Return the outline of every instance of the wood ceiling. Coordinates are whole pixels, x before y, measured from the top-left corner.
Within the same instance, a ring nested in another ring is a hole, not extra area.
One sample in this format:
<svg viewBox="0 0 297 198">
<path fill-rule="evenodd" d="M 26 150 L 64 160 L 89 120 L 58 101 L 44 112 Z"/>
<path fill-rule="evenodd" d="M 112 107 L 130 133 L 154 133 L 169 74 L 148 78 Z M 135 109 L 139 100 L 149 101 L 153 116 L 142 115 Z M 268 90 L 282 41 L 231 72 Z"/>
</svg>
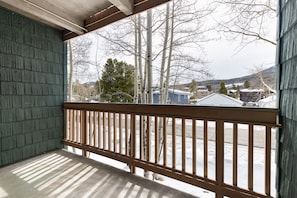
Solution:
<svg viewBox="0 0 297 198">
<path fill-rule="evenodd" d="M 88 0 L 84 1 L 80 0 L 69 0 L 65 1 L 61 0 L 0 0 L 0 6 L 11 10 L 15 12 L 26 16 L 33 19 L 64 31 L 63 40 L 67 40 L 86 33 L 96 30 L 109 24 L 127 17 L 144 11 L 154 7 L 170 1 L 171 0 Z"/>
</svg>

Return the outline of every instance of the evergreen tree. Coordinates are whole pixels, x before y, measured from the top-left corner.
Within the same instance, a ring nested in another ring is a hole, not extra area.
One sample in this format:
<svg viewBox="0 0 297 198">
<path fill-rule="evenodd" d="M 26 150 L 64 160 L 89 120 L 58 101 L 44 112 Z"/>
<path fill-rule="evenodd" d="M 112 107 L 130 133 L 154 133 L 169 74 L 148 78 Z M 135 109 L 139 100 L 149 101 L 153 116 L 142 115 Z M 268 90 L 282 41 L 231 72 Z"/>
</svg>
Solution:
<svg viewBox="0 0 297 198">
<path fill-rule="evenodd" d="M 207 88 L 209 92 L 212 91 L 212 87 L 210 83 L 209 85 L 208 83 Z"/>
<path fill-rule="evenodd" d="M 133 102 L 134 88 L 134 67 L 122 61 L 117 61 L 117 59 L 108 59 L 104 67 L 101 79 L 100 81 L 101 87 L 102 98 L 107 101 L 114 102 L 129 102 L 129 103 Z"/>
<path fill-rule="evenodd" d="M 250 86 L 250 83 L 247 79 L 244 83 L 244 87 L 247 88 L 251 87 Z"/>
<path fill-rule="evenodd" d="M 195 94 L 196 93 L 198 84 L 197 81 L 196 81 L 193 79 L 190 85 L 189 90 L 190 92 Z"/>
<path fill-rule="evenodd" d="M 219 93 L 222 94 L 227 95 L 227 89 L 225 85 L 225 82 L 222 81 L 220 84 L 220 86 Z"/>
</svg>

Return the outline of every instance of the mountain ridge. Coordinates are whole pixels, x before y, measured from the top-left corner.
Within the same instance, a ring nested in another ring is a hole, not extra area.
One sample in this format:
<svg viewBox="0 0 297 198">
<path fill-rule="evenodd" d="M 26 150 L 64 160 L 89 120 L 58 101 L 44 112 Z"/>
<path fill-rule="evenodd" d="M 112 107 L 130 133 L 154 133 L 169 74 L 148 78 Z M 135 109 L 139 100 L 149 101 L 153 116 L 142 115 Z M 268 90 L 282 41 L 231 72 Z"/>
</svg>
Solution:
<svg viewBox="0 0 297 198">
<path fill-rule="evenodd" d="M 250 84 L 250 88 L 262 88 L 263 86 L 260 79 L 259 75 L 262 74 L 262 77 L 265 83 L 273 89 L 275 89 L 276 85 L 276 68 L 277 67 L 273 66 L 256 73 L 240 77 L 233 78 L 227 79 L 215 79 L 211 80 L 197 81 L 198 82 L 198 86 L 205 86 L 210 85 L 212 86 L 212 90 L 214 91 L 218 90 L 221 82 L 225 82 L 225 85 L 239 83 L 243 83 L 248 80 Z M 175 88 L 182 87 L 189 87 L 191 83 L 191 82 L 183 84 L 174 86 Z"/>
</svg>

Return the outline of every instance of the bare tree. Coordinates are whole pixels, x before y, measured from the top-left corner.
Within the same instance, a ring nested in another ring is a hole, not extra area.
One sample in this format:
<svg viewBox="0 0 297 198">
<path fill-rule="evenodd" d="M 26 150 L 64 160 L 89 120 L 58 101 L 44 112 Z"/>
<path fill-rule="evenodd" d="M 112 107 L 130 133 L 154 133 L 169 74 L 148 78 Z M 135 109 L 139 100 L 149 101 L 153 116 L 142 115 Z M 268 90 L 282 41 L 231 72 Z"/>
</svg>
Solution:
<svg viewBox="0 0 297 198">
<path fill-rule="evenodd" d="M 205 35 L 212 29 L 204 25 L 205 18 L 213 11 L 208 7 L 197 7 L 197 1 L 178 0 L 180 1 L 173 1 L 162 7 L 152 11 L 152 51 L 151 55 L 153 68 L 153 80 L 159 82 L 158 85 L 162 93 L 162 98 L 161 103 L 166 103 L 165 96 L 170 83 L 177 82 L 184 79 L 188 79 L 189 75 L 193 78 L 205 77 L 208 72 L 206 65 L 206 61 L 203 60 L 204 55 L 203 44 L 211 39 Z M 149 93 L 146 86 L 149 72 L 147 72 L 148 67 L 146 59 L 148 55 L 147 48 L 148 40 L 146 23 L 147 17 L 143 14 L 131 17 L 130 19 L 107 28 L 106 31 L 101 30 L 96 32 L 97 36 L 104 38 L 108 47 L 106 54 L 118 56 L 120 54 L 127 56 L 134 56 L 134 60 L 135 66 L 138 70 L 137 75 L 139 80 L 141 93 Z M 142 104 L 148 101 L 142 100 Z"/>
<path fill-rule="evenodd" d="M 134 97 L 142 103 L 153 103 L 152 96 L 153 90 L 152 81 L 157 82 L 160 93 L 160 103 L 167 104 L 169 84 L 177 82 L 185 75 L 187 80 L 190 76 L 196 79 L 200 76 L 207 76 L 204 74 L 209 74 L 204 59 L 203 44 L 211 39 L 205 35 L 211 30 L 202 24 L 212 11 L 209 7 L 197 7 L 197 1 L 180 0 L 169 3 L 164 6 L 154 10 L 151 10 L 144 14 L 140 14 L 108 28 L 104 31 L 100 30 L 96 32 L 97 36 L 104 39 L 109 47 L 107 53 L 115 56 L 119 54 L 134 57 L 135 71 L 135 81 L 138 87 L 134 87 L 134 94 L 140 97 Z M 143 117 L 142 130 L 143 134 L 141 134 L 144 147 L 142 153 L 144 154 L 143 158 L 146 159 L 146 138 L 149 133 L 146 126 L 147 120 Z M 159 137 L 158 156 L 162 155 L 162 149 L 164 137 L 162 131 L 164 122 L 160 118 L 158 131 Z M 158 175 L 154 174 L 154 179 L 161 179 Z M 146 170 L 144 176 L 148 176 Z"/>
<path fill-rule="evenodd" d="M 259 84 L 258 86 L 263 89 L 268 91 L 269 93 L 276 94 L 276 90 L 273 87 L 266 83 L 264 78 L 263 75 L 264 66 L 262 65 L 258 65 L 260 66 L 254 66 L 252 70 L 251 68 L 251 73 L 256 75 L 259 80 Z M 275 84 L 275 76 L 274 79 L 272 79 Z"/>
<path fill-rule="evenodd" d="M 92 41 L 87 37 L 83 37 L 85 38 L 78 38 L 72 39 L 67 42 L 68 46 L 68 51 L 69 51 L 68 55 L 69 69 L 69 73 L 68 82 L 69 88 L 68 97 L 71 102 L 74 91 L 73 93 L 73 81 L 75 80 L 82 79 L 86 79 L 88 69 L 90 64 L 89 55 L 90 45 L 91 47 Z"/>
<path fill-rule="evenodd" d="M 273 45 L 277 45 L 273 34 L 271 34 L 271 25 L 275 24 L 276 18 L 276 1 L 272 0 L 218 0 L 214 2 L 218 5 L 218 10 L 227 10 L 223 13 L 224 17 L 220 15 L 220 19 L 216 19 L 219 25 L 218 24 L 219 31 L 224 32 L 228 38 L 232 39 L 240 37 L 243 44 L 247 45 L 248 44 L 255 41 L 263 41 Z"/>
</svg>

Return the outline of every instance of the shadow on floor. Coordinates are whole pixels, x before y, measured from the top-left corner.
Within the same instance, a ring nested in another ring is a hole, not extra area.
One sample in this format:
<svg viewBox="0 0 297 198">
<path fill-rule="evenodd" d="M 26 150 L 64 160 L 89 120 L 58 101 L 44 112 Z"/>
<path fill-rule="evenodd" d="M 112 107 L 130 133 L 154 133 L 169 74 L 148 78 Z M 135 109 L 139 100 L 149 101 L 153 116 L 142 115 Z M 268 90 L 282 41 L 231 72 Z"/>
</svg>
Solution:
<svg viewBox="0 0 297 198">
<path fill-rule="evenodd" d="M 100 163 L 68 152 L 63 150 L 58 150 L 12 165 L 0 169 L 0 197 L 10 197 L 14 198 L 25 197 L 55 197 L 59 198 L 68 197 L 89 197 L 112 198 L 172 198 L 195 197 L 193 196 L 162 185 L 142 178 L 109 166 Z"/>
</svg>

